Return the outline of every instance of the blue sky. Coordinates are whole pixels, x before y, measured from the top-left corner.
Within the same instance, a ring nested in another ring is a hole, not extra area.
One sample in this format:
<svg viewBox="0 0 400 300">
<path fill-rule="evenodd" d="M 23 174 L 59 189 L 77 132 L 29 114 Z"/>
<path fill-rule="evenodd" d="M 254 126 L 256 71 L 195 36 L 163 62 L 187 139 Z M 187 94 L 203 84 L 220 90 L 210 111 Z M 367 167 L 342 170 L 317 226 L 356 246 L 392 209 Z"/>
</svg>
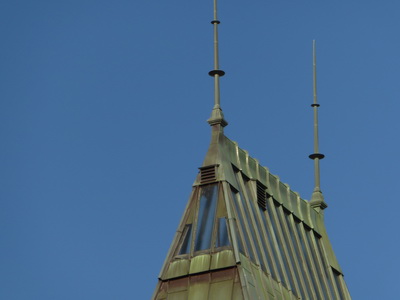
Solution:
<svg viewBox="0 0 400 300">
<path fill-rule="evenodd" d="M 207 74 L 212 68 L 212 1 L 122 1 L 55 1 L 14 0 L 0 3 L 0 125 L 0 283 L 0 298 L 8 300 L 149 299 L 157 282 L 157 277 L 190 193 L 192 184 L 208 148 L 210 129 L 207 123 L 213 104 L 213 81 Z M 254 1 L 219 0 L 220 36 L 220 66 L 227 74 L 221 81 L 221 103 L 227 120 L 226 135 L 286 182 L 305 199 L 309 199 L 313 188 L 313 164 L 307 157 L 312 151 L 312 40 L 317 39 L 318 85 L 320 128 L 320 149 L 327 157 L 321 164 L 321 184 L 328 207 L 325 212 L 327 229 L 353 299 L 393 299 L 393 287 L 400 283 L 398 254 L 400 250 L 398 214 L 400 203 L 398 195 L 400 79 L 400 3 L 396 1 Z"/>
</svg>

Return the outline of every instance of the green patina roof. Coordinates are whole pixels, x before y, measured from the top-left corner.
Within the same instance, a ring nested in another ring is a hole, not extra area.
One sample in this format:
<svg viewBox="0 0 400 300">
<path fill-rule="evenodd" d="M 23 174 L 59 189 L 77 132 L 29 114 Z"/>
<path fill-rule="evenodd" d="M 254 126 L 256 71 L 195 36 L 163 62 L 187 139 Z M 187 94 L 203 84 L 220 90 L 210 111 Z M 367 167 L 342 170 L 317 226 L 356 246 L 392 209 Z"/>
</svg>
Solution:
<svg viewBox="0 0 400 300">
<path fill-rule="evenodd" d="M 193 190 L 177 231 L 159 276 L 159 281 L 153 296 L 152 300 L 204 300 L 209 299 L 222 300 L 287 299 L 351 299 L 344 281 L 342 273 L 327 236 L 323 218 L 323 210 L 326 206 L 319 188 L 319 159 L 323 157 L 318 151 L 318 143 L 316 138 L 313 157 L 315 158 L 316 184 L 313 195 L 313 207 L 274 175 L 224 135 L 223 129 L 227 124 L 220 106 L 219 78 L 225 74 L 219 67 L 218 56 L 218 32 L 217 1 L 214 0 L 214 18 L 212 22 L 214 30 L 214 69 L 208 73 L 214 78 L 214 105 L 211 116 L 208 122 L 212 129 L 212 138 L 206 157 L 193 186 Z M 314 121 L 317 126 L 317 116 L 316 90 L 314 87 Z M 319 137 L 317 127 L 315 126 L 315 138 Z"/>
<path fill-rule="evenodd" d="M 347 299 L 351 299 L 344 281 L 342 273 L 327 236 L 322 213 L 311 207 L 308 201 L 303 200 L 276 176 L 271 174 L 245 151 L 239 148 L 237 144 L 226 137 L 220 124 L 213 124 L 211 144 L 203 164 L 193 186 L 193 191 L 166 259 L 159 276 L 159 282 L 152 299 Z"/>
</svg>

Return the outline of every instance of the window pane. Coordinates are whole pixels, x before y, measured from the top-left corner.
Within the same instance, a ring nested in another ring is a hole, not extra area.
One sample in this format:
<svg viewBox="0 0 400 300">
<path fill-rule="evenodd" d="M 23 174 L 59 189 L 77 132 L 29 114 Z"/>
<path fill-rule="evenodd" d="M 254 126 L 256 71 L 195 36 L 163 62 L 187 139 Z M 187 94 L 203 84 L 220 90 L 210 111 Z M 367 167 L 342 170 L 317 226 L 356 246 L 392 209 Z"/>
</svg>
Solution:
<svg viewBox="0 0 400 300">
<path fill-rule="evenodd" d="M 217 196 L 217 185 L 209 185 L 201 188 L 200 202 L 196 234 L 195 251 L 205 250 L 211 248 L 211 241 L 214 221 L 216 208 Z"/>
<path fill-rule="evenodd" d="M 235 232 L 239 233 L 237 235 L 237 241 L 240 254 L 241 253 L 245 255 L 246 255 L 246 253 L 240 233 L 239 232 L 238 225 L 235 221 L 234 225 L 235 229 Z"/>
<path fill-rule="evenodd" d="M 218 221 L 218 227 L 216 241 L 216 247 L 218 247 L 229 246 L 230 244 L 228 236 L 228 233 L 226 219 L 224 218 L 219 218 Z"/>
<path fill-rule="evenodd" d="M 233 201 L 240 225 L 243 230 L 244 237 L 244 241 L 249 252 L 250 257 L 253 262 L 256 261 L 255 258 L 250 242 L 250 238 L 246 231 L 245 223 L 244 218 L 241 212 L 239 205 L 241 204 L 239 203 L 240 199 L 239 197 L 240 197 L 238 193 L 235 193 L 232 189 L 232 196 L 234 200 L 235 201 Z"/>
<path fill-rule="evenodd" d="M 267 247 L 267 243 L 269 244 L 271 252 L 266 250 L 266 254 L 268 262 L 270 266 L 270 271 L 273 278 L 276 279 L 278 278 L 278 274 L 277 276 L 274 266 L 273 268 L 273 262 L 276 262 L 277 265 L 278 263 L 274 250 L 271 234 L 267 229 L 266 231 L 266 235 L 268 239 L 268 241 L 262 240 L 264 241 L 265 249 L 269 249 Z M 262 221 L 264 225 L 259 225 L 262 226 L 265 228 L 269 228 L 268 227 L 266 219 L 265 212 L 261 207 L 258 207 L 262 220 Z"/>
<path fill-rule="evenodd" d="M 183 233 L 184 239 L 183 243 L 182 245 L 179 254 L 186 254 L 190 253 L 190 249 L 192 233 L 192 224 L 188 224 L 185 226 L 184 235 Z"/>
<path fill-rule="evenodd" d="M 289 234 L 291 242 L 292 243 L 295 257 L 294 259 L 299 263 L 299 267 L 302 268 L 303 256 L 301 255 L 301 251 L 298 247 L 296 240 L 297 235 L 296 235 L 294 226 L 296 226 L 295 220 L 294 219 L 292 224 L 292 218 L 289 213 L 284 212 L 285 217 L 287 225 L 287 227 L 289 230 Z M 306 298 L 306 292 L 304 289 L 302 282 L 303 281 L 309 295 L 313 295 L 312 294 L 308 285 L 306 281 L 309 275 L 303 274 L 309 271 L 304 269 L 302 269 L 298 270 L 298 281 L 301 291 L 302 296 L 305 300 Z"/>
<path fill-rule="evenodd" d="M 273 216 L 272 209 L 275 209 L 275 205 L 270 202 L 274 200 L 269 199 L 268 204 L 267 213 L 272 226 L 272 232 L 275 237 L 275 240 L 271 240 L 272 244 L 270 245 L 275 245 L 278 247 L 271 247 L 273 248 L 275 253 L 275 257 L 277 257 L 277 261 L 276 261 L 279 271 L 281 280 L 285 287 L 289 287 L 285 279 L 285 274 L 287 274 L 288 267 L 287 264 L 283 251 L 284 250 L 280 248 L 281 242 L 278 241 L 278 232 L 277 225 Z M 281 262 L 282 260 L 283 266 L 280 262 L 279 257 L 282 257 Z M 273 239 L 273 236 L 271 236 L 271 239 Z"/>
<path fill-rule="evenodd" d="M 306 236 L 308 229 L 304 229 L 303 223 L 296 222 L 296 227 L 299 238 L 299 241 L 301 245 L 301 250 L 305 258 L 306 265 L 309 273 L 313 289 L 318 295 L 318 297 L 324 297 L 320 294 L 320 290 L 316 282 L 318 276 L 315 272 L 312 266 L 312 261 L 307 249 L 308 244 L 307 237 L 303 235 L 303 231 Z"/>
<path fill-rule="evenodd" d="M 281 206 L 276 207 L 276 213 L 278 222 L 282 231 L 282 235 L 283 237 L 282 241 L 286 246 L 286 251 L 283 251 L 288 262 L 287 267 L 288 267 L 287 272 L 292 289 L 297 295 L 305 295 L 301 287 L 300 281 L 298 277 L 301 276 L 300 272 L 297 267 L 298 258 L 294 252 L 292 241 L 290 234 L 289 228 L 288 228 L 285 215 L 287 214 Z"/>
<path fill-rule="evenodd" d="M 259 230 L 258 231 L 259 225 L 253 224 L 251 217 L 255 220 L 257 219 L 257 215 L 255 214 L 254 207 L 255 203 L 256 203 L 252 196 L 250 184 L 248 180 L 243 179 L 245 186 L 248 198 L 249 199 L 242 199 L 247 203 L 243 203 L 244 208 L 247 219 L 249 223 L 251 232 L 256 249 L 262 270 L 265 271 L 267 270 L 263 260 L 263 257 L 261 253 L 262 251 L 260 247 L 263 247 L 263 245 L 259 245 L 257 237 L 261 237 Z M 260 243 L 262 243 L 261 238 L 260 239 Z"/>
</svg>

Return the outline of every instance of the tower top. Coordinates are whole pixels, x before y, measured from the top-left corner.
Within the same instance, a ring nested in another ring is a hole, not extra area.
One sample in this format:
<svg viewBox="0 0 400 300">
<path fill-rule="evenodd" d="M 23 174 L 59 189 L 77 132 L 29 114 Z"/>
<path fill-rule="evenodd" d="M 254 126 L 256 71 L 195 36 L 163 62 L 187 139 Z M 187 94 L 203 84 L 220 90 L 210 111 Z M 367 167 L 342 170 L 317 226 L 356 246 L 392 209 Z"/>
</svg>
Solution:
<svg viewBox="0 0 400 300">
<path fill-rule="evenodd" d="M 217 16 L 217 0 L 214 0 L 214 17 L 211 23 L 214 29 L 214 69 L 208 73 L 210 76 L 214 77 L 214 106 L 212 111 L 211 116 L 208 120 L 208 122 L 211 126 L 218 125 L 225 127 L 229 123 L 225 120 L 220 104 L 220 89 L 219 78 L 225 75 L 225 72 L 219 69 L 219 60 L 218 37 L 218 26 L 220 23 Z"/>
<path fill-rule="evenodd" d="M 314 153 L 308 156 L 309 158 L 314 160 L 314 170 L 315 184 L 310 203 L 312 207 L 320 211 L 326 208 L 327 204 L 325 203 L 323 195 L 320 186 L 320 170 L 319 161 L 325 157 L 323 154 L 319 153 L 318 127 L 318 107 L 320 106 L 317 102 L 317 96 L 316 63 L 316 42 L 317 41 L 313 40 L 313 102 L 312 106 L 314 111 Z"/>
<path fill-rule="evenodd" d="M 314 42 L 314 113 L 315 153 L 309 156 L 314 159 L 315 167 L 316 185 L 311 202 L 305 201 L 277 176 L 271 174 L 267 167 L 262 166 L 235 142 L 226 137 L 223 129 L 227 124 L 222 113 L 219 96 L 219 77 L 224 75 L 218 64 L 217 6 L 214 0 L 214 70 L 210 71 L 215 83 L 215 102 L 211 117 L 208 121 L 212 128 L 211 140 L 205 159 L 196 177 L 190 198 L 160 273 L 158 283 L 152 299 L 220 299 L 227 300 L 266 299 L 340 299 L 347 300 L 351 299 L 344 281 L 343 275 L 327 236 L 322 209 L 326 208 L 319 185 L 319 161 L 324 156 L 318 152 L 316 80 L 315 47 Z"/>
</svg>

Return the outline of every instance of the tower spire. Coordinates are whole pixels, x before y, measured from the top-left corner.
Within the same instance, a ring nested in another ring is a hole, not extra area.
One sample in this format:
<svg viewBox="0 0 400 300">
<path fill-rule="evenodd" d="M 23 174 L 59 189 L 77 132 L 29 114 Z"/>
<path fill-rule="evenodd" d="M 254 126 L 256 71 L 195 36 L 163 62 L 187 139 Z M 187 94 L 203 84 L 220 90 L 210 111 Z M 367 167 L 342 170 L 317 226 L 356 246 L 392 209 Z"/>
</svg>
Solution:
<svg viewBox="0 0 400 300">
<path fill-rule="evenodd" d="M 314 168 L 315 184 L 310 203 L 312 207 L 316 208 L 319 211 L 325 209 L 327 205 L 324 200 L 322 192 L 320 188 L 320 172 L 319 161 L 325 157 L 323 154 L 319 153 L 318 127 L 318 107 L 320 106 L 317 102 L 317 82 L 316 75 L 317 77 L 316 70 L 316 42 L 317 41 L 313 40 L 313 102 L 312 106 L 314 111 L 314 153 L 308 156 L 309 158 L 314 160 Z"/>
<path fill-rule="evenodd" d="M 210 76 L 214 77 L 214 105 L 211 116 L 208 122 L 211 126 L 217 125 L 218 124 L 224 127 L 229 124 L 224 118 L 222 110 L 220 104 L 220 89 L 219 78 L 225 75 L 225 72 L 219 69 L 218 32 L 218 26 L 220 22 L 217 17 L 217 0 L 214 0 L 214 17 L 211 23 L 214 28 L 214 69 L 208 73 Z"/>
</svg>

